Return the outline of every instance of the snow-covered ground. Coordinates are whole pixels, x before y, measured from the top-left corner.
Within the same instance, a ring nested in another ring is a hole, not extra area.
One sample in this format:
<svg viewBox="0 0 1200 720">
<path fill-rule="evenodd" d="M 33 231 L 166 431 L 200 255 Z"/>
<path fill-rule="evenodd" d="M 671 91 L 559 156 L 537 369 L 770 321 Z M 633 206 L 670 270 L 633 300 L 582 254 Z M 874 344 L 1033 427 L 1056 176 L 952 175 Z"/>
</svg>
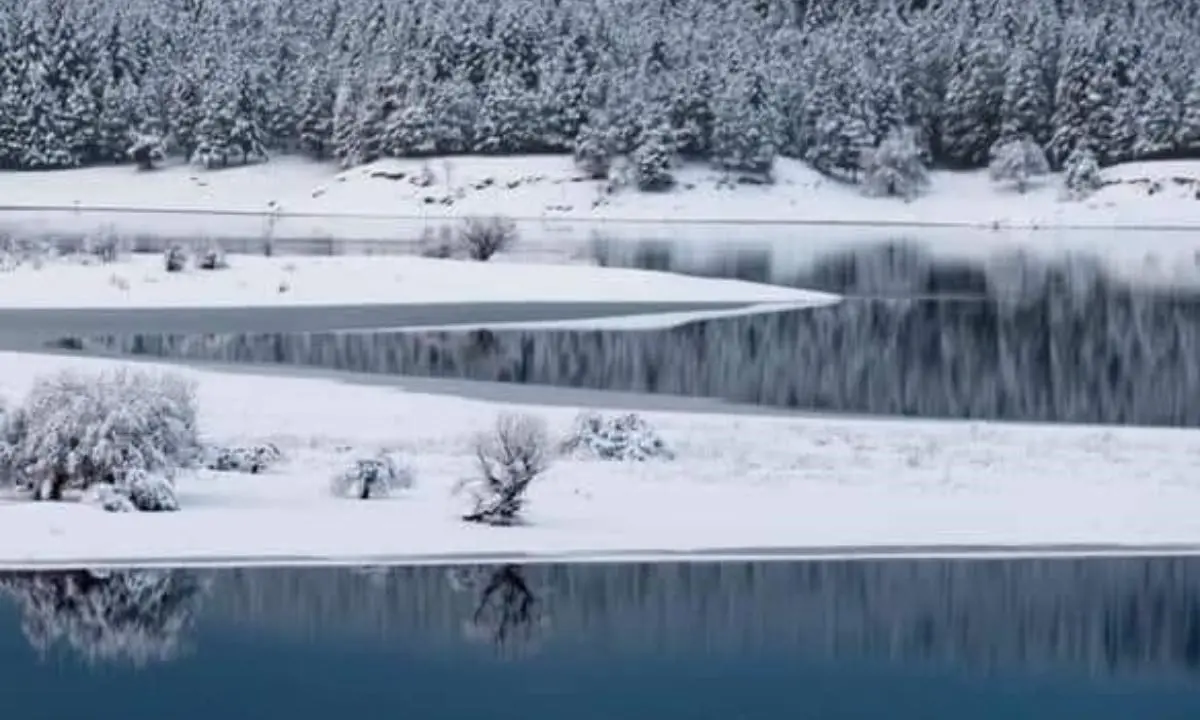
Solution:
<svg viewBox="0 0 1200 720">
<path fill-rule="evenodd" d="M 413 558 L 550 557 L 698 551 L 750 553 L 780 549 L 982 545 L 1200 543 L 1200 486 L 1193 469 L 1200 458 L 1200 435 L 1189 431 L 922 421 L 733 416 L 715 414 L 647 413 L 678 458 L 632 465 L 561 459 L 533 492 L 528 527 L 485 528 L 459 522 L 463 499 L 451 494 L 454 483 L 472 471 L 471 436 L 489 426 L 501 405 L 315 379 L 180 370 L 197 380 L 206 438 L 216 442 L 275 441 L 289 457 L 285 464 L 262 476 L 202 473 L 180 479 L 182 512 L 163 514 L 108 514 L 89 505 L 0 501 L 0 565 L 139 561 L 340 560 L 365 562 Z M 335 499 L 328 492 L 330 477 L 351 458 L 385 446 L 407 453 L 419 475 L 417 487 L 388 499 L 361 502 Z M 0 353 L 0 392 L 11 398 L 22 395 L 35 375 L 68 366 L 95 369 L 114 361 Z M 575 414 L 570 408 L 528 408 L 565 433 Z"/>
<path fill-rule="evenodd" d="M 156 255 L 132 255 L 106 265 L 86 256 L 69 256 L 46 262 L 25 262 L 0 273 L 0 308 L 133 308 L 272 307 L 306 305 L 546 303 L 745 303 L 743 309 L 657 314 L 609 321 L 615 327 L 664 327 L 703 317 L 796 308 L 836 302 L 837 296 L 740 281 L 689 277 L 668 273 L 574 265 L 544 265 L 431 259 L 411 256 L 289 257 L 233 256 L 227 269 L 167 272 L 163 258 Z M 588 328 L 604 325 L 600 321 L 588 320 Z"/>
<path fill-rule="evenodd" d="M 912 202 L 864 197 L 857 188 L 824 178 L 799 161 L 779 158 L 773 186 L 733 185 L 721 173 L 699 165 L 679 168 L 677 189 L 652 195 L 625 189 L 606 195 L 603 182 L 585 179 L 566 156 L 462 157 L 430 160 L 387 160 L 342 172 L 332 166 L 282 156 L 266 164 L 215 171 L 176 166 L 145 174 L 126 167 L 33 173 L 0 173 L 0 223 L 27 232 L 111 231 L 123 234 L 209 235 L 248 239 L 271 235 L 281 238 L 415 240 L 422 232 L 463 216 L 501 214 L 521 219 L 522 235 L 535 246 L 584 241 L 593 233 L 618 237 L 679 237 L 723 240 L 804 239 L 846 231 L 835 227 L 804 231 L 785 223 L 814 223 L 977 227 L 1003 239 L 1027 229 L 1172 227 L 1200 229 L 1200 161 L 1133 163 L 1104 170 L 1105 179 L 1114 182 L 1083 203 L 1062 201 L 1060 177 L 1050 177 L 1024 194 L 991 183 L 985 172 L 933 172 L 928 193 Z"/>
</svg>

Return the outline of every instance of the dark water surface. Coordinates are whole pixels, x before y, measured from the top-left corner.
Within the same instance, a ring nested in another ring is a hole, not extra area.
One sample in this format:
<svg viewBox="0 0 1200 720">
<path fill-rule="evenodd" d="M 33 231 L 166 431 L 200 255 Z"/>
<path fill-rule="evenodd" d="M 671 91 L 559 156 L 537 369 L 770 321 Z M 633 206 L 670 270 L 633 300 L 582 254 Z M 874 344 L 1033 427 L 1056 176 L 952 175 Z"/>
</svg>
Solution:
<svg viewBox="0 0 1200 720">
<path fill-rule="evenodd" d="M 901 561 L 499 566 L 465 568 L 297 569 L 19 573 L 0 574 L 0 698 L 8 718 L 391 718 L 760 718 L 1173 719 L 1200 718 L 1200 559 L 1154 559 Z"/>
<path fill-rule="evenodd" d="M 708 397 L 793 409 L 931 417 L 1188 426 L 1200 426 L 1200 290 L 1132 284 L 1111 276 L 1100 263 L 1076 255 L 1048 262 L 1017 254 L 967 261 L 932 255 L 911 244 L 888 244 L 817 256 L 799 265 L 781 267 L 770 252 L 745 248 L 691 257 L 669 244 L 630 248 L 604 256 L 607 263 L 770 282 L 837 292 L 848 297 L 837 305 L 787 313 L 700 322 L 671 330 L 646 332 L 486 331 L 451 333 L 256 333 L 198 337 L 183 333 L 93 338 L 91 346 L 140 354 L 238 362 L 280 363 L 363 372 L 459 378 Z"/>
</svg>

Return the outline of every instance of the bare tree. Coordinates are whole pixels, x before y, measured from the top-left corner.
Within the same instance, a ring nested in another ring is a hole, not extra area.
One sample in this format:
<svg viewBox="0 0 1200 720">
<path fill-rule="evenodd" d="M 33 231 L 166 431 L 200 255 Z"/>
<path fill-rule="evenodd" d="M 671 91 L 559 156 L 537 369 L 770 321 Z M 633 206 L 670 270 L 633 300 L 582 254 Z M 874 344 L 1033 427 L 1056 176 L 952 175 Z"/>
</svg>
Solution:
<svg viewBox="0 0 1200 720">
<path fill-rule="evenodd" d="M 535 416 L 516 414 L 502 414 L 497 419 L 494 430 L 477 438 L 475 449 L 479 476 L 465 481 L 459 487 L 469 490 L 474 502 L 473 510 L 463 516 L 465 521 L 499 525 L 511 525 L 518 522 L 526 501 L 525 496 L 530 485 L 550 465 L 549 438 L 544 422 Z"/>
</svg>

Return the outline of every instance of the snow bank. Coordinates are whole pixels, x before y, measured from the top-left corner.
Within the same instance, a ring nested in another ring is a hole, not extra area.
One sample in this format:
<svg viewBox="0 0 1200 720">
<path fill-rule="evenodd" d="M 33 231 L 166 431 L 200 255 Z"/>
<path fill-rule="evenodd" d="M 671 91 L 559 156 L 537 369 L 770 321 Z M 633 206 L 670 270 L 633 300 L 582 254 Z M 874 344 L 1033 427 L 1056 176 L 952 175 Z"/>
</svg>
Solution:
<svg viewBox="0 0 1200 720">
<path fill-rule="evenodd" d="M 1200 228 L 1200 161 L 1139 163 L 1107 169 L 1103 177 L 1112 183 L 1084 202 L 1062 202 L 1059 177 L 1052 176 L 1023 194 L 990 182 L 985 171 L 931 173 L 929 191 L 913 201 L 864 197 L 858 188 L 827 179 L 798 161 L 778 159 L 773 186 L 733 185 L 724 174 L 701 165 L 681 167 L 676 188 L 667 193 L 604 192 L 604 183 L 585 178 L 567 156 L 459 157 L 430 160 L 387 160 L 341 172 L 331 166 L 283 156 L 261 165 L 207 172 L 180 165 L 145 174 L 124 167 L 48 172 L 0 173 L 5 224 L 30 232 L 93 232 L 106 229 L 118 233 L 245 238 L 377 239 L 416 242 L 422 231 L 471 215 L 503 214 L 523 220 L 519 227 L 528 247 L 583 242 L 593 233 L 644 238 L 697 237 L 719 240 L 797 235 L 796 227 L 773 228 L 756 223 L 811 223 L 981 227 L 985 229 L 1177 226 Z"/>
<path fill-rule="evenodd" d="M 573 265 L 546 265 L 444 260 L 404 256 L 271 258 L 239 255 L 227 270 L 167 272 L 162 257 L 137 255 L 113 264 L 74 262 L 66 259 L 38 266 L 24 263 L 0 275 L 0 308 L 158 308 L 394 304 L 545 302 L 747 303 L 800 307 L 836 301 L 832 295 L 731 280 L 696 278 L 667 273 Z"/>
<path fill-rule="evenodd" d="M 78 504 L 0 504 L 0 564 L 145 561 L 324 560 L 368 561 L 481 557 L 487 554 L 600 557 L 638 551 L 650 554 L 700 551 L 753 554 L 778 549 L 985 545 L 1191 543 L 1200 542 L 1200 486 L 1193 475 L 1200 437 L 1189 431 L 819 418 L 766 418 L 711 414 L 644 413 L 677 454 L 671 463 L 600 463 L 561 457 L 532 492 L 527 528 L 487 528 L 460 523 L 461 499 L 450 494 L 455 482 L 472 470 L 471 438 L 505 408 L 538 413 L 556 434 L 568 433 L 577 410 L 569 408 L 524 408 L 329 381 L 186 370 L 197 381 L 202 426 L 214 442 L 275 442 L 288 460 L 257 476 L 202 471 L 178 481 L 181 512 L 168 514 L 111 514 Z M 355 456 L 384 447 L 406 454 L 422 481 L 414 488 L 375 502 L 354 504 L 329 497 L 327 480 Z M 28 388 L 33 376 L 65 366 L 94 368 L 112 361 L 0 354 L 0 392 L 13 397 Z"/>
</svg>

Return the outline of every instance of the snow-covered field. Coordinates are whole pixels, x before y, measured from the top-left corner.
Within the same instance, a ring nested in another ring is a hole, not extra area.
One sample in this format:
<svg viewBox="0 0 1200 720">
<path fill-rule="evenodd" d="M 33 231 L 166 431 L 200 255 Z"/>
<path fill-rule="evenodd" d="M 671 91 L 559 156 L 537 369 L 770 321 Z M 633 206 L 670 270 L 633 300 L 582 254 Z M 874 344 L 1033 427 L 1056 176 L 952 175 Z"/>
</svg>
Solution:
<svg viewBox="0 0 1200 720">
<path fill-rule="evenodd" d="M 473 527 L 458 520 L 464 501 L 450 492 L 456 481 L 472 472 L 471 437 L 489 426 L 500 405 L 322 380 L 182 370 L 197 381 L 205 437 L 215 442 L 275 441 L 288 456 L 286 463 L 262 476 L 202 472 L 180 478 L 181 512 L 161 514 L 109 514 L 86 504 L 0 502 L 0 564 L 166 561 L 341 560 L 365 562 L 419 558 L 552 557 L 699 551 L 750 553 L 779 549 L 982 545 L 1200 543 L 1200 486 L 1193 471 L 1200 456 L 1200 435 L 1190 431 L 948 422 L 647 413 L 678 458 L 637 464 L 561 459 L 533 491 L 529 526 L 512 528 Z M 417 487 L 380 501 L 335 500 L 328 492 L 330 478 L 350 459 L 383 447 L 397 449 L 409 456 L 418 474 Z M 0 393 L 11 398 L 22 396 L 34 376 L 63 367 L 98 369 L 114 361 L 0 353 Z M 555 432 L 566 432 L 575 414 L 568 408 L 522 408 L 545 417 Z"/>
<path fill-rule="evenodd" d="M 606 195 L 603 182 L 585 179 L 567 156 L 465 157 L 430 160 L 387 160 L 341 172 L 333 166 L 283 156 L 261 165 L 206 172 L 182 165 L 144 174 L 127 167 L 32 173 L 0 173 L 0 224 L 26 232 L 111 231 L 126 235 L 155 234 L 194 236 L 307 238 L 415 240 L 425 228 L 435 229 L 449 220 L 471 215 L 502 214 L 521 219 L 522 235 L 535 246 L 584 241 L 593 233 L 619 237 L 681 237 L 720 240 L 794 238 L 842 232 L 835 227 L 803 232 L 785 223 L 814 223 L 977 227 L 999 236 L 1030 229 L 1171 227 L 1200 229 L 1200 161 L 1132 163 L 1104 170 L 1105 179 L 1114 182 L 1083 203 L 1062 201 L 1059 177 L 1050 177 L 1024 194 L 990 183 L 986 172 L 933 172 L 928 193 L 912 202 L 864 197 L 857 188 L 826 179 L 799 161 L 778 159 L 773 186 L 733 185 L 721 173 L 700 165 L 679 168 L 677 189 L 661 194 L 638 193 L 626 188 Z"/>
<path fill-rule="evenodd" d="M 42 263 L 22 263 L 0 274 L 0 308 L 160 308 L 401 304 L 572 303 L 745 303 L 744 310 L 671 313 L 611 321 L 620 327 L 664 327 L 702 317 L 797 308 L 837 301 L 837 296 L 740 281 L 698 278 L 666 273 L 576 265 L 544 265 L 431 259 L 411 256 L 343 257 L 282 257 L 234 256 L 227 269 L 167 272 L 162 256 L 133 255 L 105 264 L 72 256 Z"/>
</svg>

